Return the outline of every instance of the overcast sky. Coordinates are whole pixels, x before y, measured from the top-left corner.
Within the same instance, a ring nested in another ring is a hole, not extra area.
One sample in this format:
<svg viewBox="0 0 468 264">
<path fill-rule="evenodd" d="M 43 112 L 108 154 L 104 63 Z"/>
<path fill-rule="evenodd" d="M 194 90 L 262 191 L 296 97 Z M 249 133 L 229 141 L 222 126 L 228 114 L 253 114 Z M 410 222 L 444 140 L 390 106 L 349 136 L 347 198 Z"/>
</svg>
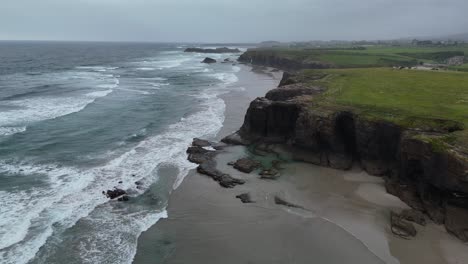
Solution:
<svg viewBox="0 0 468 264">
<path fill-rule="evenodd" d="M 184 42 L 254 42 L 268 40 L 290 41 L 344 39 L 348 40 L 369 39 L 384 39 L 417 36 L 449 35 L 468 31 L 468 0 L 99 0 L 98 0 L 0 0 L 0 39 L 7 40 L 90 40 Z"/>
</svg>

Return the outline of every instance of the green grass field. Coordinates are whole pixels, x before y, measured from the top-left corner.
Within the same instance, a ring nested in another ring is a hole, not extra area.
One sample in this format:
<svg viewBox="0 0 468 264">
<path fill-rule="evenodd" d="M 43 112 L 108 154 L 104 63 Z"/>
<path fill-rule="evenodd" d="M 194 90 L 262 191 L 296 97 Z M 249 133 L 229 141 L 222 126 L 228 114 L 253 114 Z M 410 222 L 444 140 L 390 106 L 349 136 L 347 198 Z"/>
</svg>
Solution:
<svg viewBox="0 0 468 264">
<path fill-rule="evenodd" d="M 468 63 L 458 66 L 453 66 L 449 67 L 450 70 L 459 71 L 461 71 L 468 72 Z"/>
<path fill-rule="evenodd" d="M 458 45 L 460 46 L 440 47 L 418 47 L 408 46 L 404 47 L 380 46 L 369 46 L 364 49 L 344 48 L 269 48 L 257 49 L 249 52 L 263 53 L 263 55 L 281 57 L 299 61 L 317 61 L 330 64 L 337 68 L 381 67 L 398 66 L 414 66 L 421 62 L 440 63 L 451 57 L 457 56 L 461 56 L 468 53 L 468 45 Z"/>
<path fill-rule="evenodd" d="M 387 68 L 364 68 L 360 69 L 338 69 L 316 70 L 305 70 L 301 73 L 305 77 L 320 74 L 328 74 L 322 80 L 309 81 L 313 85 L 323 86 L 327 88 L 326 92 L 318 98 L 313 99 L 314 107 L 329 108 L 333 110 L 342 109 L 348 109 L 370 119 L 382 119 L 396 123 L 405 127 L 428 129 L 434 128 L 443 129 L 454 126 L 458 128 L 468 127 L 468 73 L 462 72 L 440 71 L 398 70 Z M 464 131 L 455 132 L 456 138 L 449 138 L 454 142 L 459 142 L 468 148 L 468 132 Z"/>
</svg>

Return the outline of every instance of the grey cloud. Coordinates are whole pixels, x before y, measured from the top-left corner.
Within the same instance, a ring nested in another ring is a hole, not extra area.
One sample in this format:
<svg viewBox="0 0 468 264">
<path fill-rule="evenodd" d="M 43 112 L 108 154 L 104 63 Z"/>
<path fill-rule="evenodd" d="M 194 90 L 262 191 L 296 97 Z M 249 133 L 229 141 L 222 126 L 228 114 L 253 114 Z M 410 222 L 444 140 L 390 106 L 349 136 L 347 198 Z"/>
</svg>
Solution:
<svg viewBox="0 0 468 264">
<path fill-rule="evenodd" d="M 293 0 L 286 1 L 270 0 L 177 0 L 3 0 L 0 6 L 0 39 L 49 39 L 72 40 L 160 41 L 233 42 L 252 42 L 266 40 L 275 40 L 362 39 L 384 39 L 415 36 L 445 35 L 467 31 L 468 19 L 466 12 L 468 8 L 468 1 L 462 0 Z"/>
</svg>

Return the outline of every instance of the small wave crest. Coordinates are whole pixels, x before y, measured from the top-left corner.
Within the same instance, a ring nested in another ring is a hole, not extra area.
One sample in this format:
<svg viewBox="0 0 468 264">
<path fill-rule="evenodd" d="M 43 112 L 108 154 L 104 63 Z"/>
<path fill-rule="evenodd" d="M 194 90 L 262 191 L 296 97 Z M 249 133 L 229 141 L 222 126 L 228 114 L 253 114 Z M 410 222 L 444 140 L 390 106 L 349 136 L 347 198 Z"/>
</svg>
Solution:
<svg viewBox="0 0 468 264">
<path fill-rule="evenodd" d="M 136 240 L 141 233 L 166 215 L 165 211 L 143 211 L 130 215 L 123 215 L 105 206 L 95 209 L 100 205 L 104 205 L 109 201 L 101 194 L 102 190 L 111 189 L 120 181 L 119 187 L 141 195 L 145 190 L 137 189 L 132 182 L 143 181 L 147 187 L 158 179 L 156 172 L 159 164 L 171 164 L 177 167 L 179 171 L 174 187 L 175 189 L 191 169 L 196 167 L 187 161 L 185 151 L 193 137 L 214 136 L 221 127 L 224 120 L 224 101 L 217 97 L 217 90 L 207 90 L 199 95 L 203 100 L 200 111 L 191 115 L 168 127 L 165 132 L 143 140 L 131 150 L 99 167 L 84 169 L 51 165 L 25 164 L 0 164 L 0 171 L 7 174 L 17 175 L 41 175 L 47 179 L 47 184 L 16 192 L 1 192 L 0 211 L 0 237 L 9 238 L 0 242 L 0 261 L 6 264 L 13 263 L 17 264 L 26 263 L 36 255 L 50 237 L 60 233 L 74 225 L 78 220 L 83 218 L 94 227 L 100 227 L 98 232 L 88 232 L 80 242 L 80 256 L 82 263 L 103 263 L 108 256 L 113 256 L 115 263 L 128 263 L 134 256 L 136 251 Z M 132 241 L 121 241 L 117 247 L 114 242 L 116 236 L 127 240 L 130 233 Z M 99 244 L 99 255 L 96 249 Z M 129 221 L 123 221 L 127 216 Z M 94 217 L 97 213 L 101 217 Z"/>
<path fill-rule="evenodd" d="M 24 79 L 15 80 L 7 83 L 8 86 L 20 86 L 24 90 L 12 95 L 2 102 L 4 107 L 9 109 L 0 113 L 0 135 L 6 136 L 25 131 L 26 127 L 32 123 L 55 118 L 80 111 L 98 98 L 106 96 L 119 86 L 119 81 L 118 77 L 111 74 L 107 74 L 92 72 L 74 71 L 70 71 L 59 74 L 54 73 L 37 76 L 29 76 Z M 109 67 L 99 67 L 83 67 L 86 69 L 109 69 Z M 90 89 L 97 89 L 91 92 Z"/>
</svg>

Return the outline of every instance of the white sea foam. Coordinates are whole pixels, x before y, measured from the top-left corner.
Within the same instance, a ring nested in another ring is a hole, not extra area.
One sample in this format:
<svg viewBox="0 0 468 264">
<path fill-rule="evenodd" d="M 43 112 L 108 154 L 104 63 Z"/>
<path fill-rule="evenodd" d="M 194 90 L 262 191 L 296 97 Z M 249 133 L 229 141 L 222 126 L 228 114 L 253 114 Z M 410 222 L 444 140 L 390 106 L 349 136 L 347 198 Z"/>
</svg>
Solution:
<svg viewBox="0 0 468 264">
<path fill-rule="evenodd" d="M 134 180 L 141 180 L 149 184 L 157 179 L 155 172 L 159 164 L 168 163 L 178 167 L 179 173 L 174 188 L 178 186 L 189 170 L 196 167 L 187 161 L 185 151 L 192 138 L 202 136 L 214 136 L 221 127 L 224 119 L 224 102 L 218 98 L 216 90 L 208 90 L 199 96 L 204 99 L 201 106 L 203 110 L 190 116 L 172 125 L 163 133 L 140 142 L 136 147 L 101 167 L 83 170 L 67 167 L 19 164 L 0 164 L 0 172 L 17 173 L 27 176 L 41 174 L 47 177 L 47 184 L 41 187 L 15 192 L 0 192 L 0 216 L 0 262 L 7 264 L 13 263 L 17 264 L 26 263 L 36 254 L 54 232 L 60 232 L 74 225 L 79 219 L 88 216 L 97 206 L 108 202 L 100 192 L 107 189 L 112 189 L 118 181 L 123 181 L 120 187 L 126 189 L 133 188 L 135 192 L 142 193 L 142 190 L 134 189 Z M 122 231 L 122 236 L 128 236 L 127 230 L 136 239 L 139 234 L 151 226 L 159 219 L 166 216 L 165 212 L 157 211 L 140 212 L 129 217 L 129 221 L 114 221 L 128 216 L 116 215 L 116 211 L 106 211 L 99 215 L 108 217 L 88 218 L 88 221 L 96 221 L 94 225 L 103 228 L 82 241 L 82 263 L 103 263 L 106 256 L 115 255 L 115 263 L 130 263 L 136 251 L 136 243 L 125 242 L 123 237 L 116 245 L 116 231 Z M 99 253 L 95 250 L 99 244 Z M 130 175 L 137 174 L 135 178 Z M 111 230 L 104 232 L 106 228 Z"/>
<path fill-rule="evenodd" d="M 165 69 L 174 68 L 180 66 L 184 63 L 190 61 L 192 58 L 184 56 L 179 57 L 181 58 L 176 58 L 172 57 L 165 60 L 160 60 L 162 59 L 157 58 L 153 60 L 146 60 L 138 62 L 135 62 L 135 65 L 138 65 L 137 69 L 157 69 L 161 70 Z"/>
<path fill-rule="evenodd" d="M 106 90 L 104 91 L 98 91 L 89 93 L 81 97 L 72 97 L 58 98 L 60 97 L 50 98 L 46 97 L 40 98 L 34 98 L 19 100 L 5 102 L 4 104 L 14 107 L 18 107 L 18 109 L 2 112 L 0 116 L 0 127 L 8 127 L 22 125 L 26 125 L 31 123 L 54 118 L 70 114 L 75 112 L 79 112 L 96 99 L 107 95 L 113 90 Z"/>
<path fill-rule="evenodd" d="M 230 85 L 239 81 L 238 77 L 233 73 L 218 73 L 210 75 L 217 79 L 221 81 L 226 85 Z"/>
<path fill-rule="evenodd" d="M 93 92 L 86 94 L 86 96 L 94 98 L 102 97 L 106 96 L 112 92 L 114 91 L 111 88 L 110 90 L 106 90 Z"/>
<path fill-rule="evenodd" d="M 26 131 L 26 126 L 20 126 L 16 127 L 12 126 L 14 127 L 0 127 L 0 136 L 7 136 L 22 132 Z"/>
<path fill-rule="evenodd" d="M 12 109 L 0 112 L 0 135 L 6 136 L 24 131 L 29 124 L 36 122 L 59 117 L 80 111 L 98 98 L 106 96 L 119 86 L 119 80 L 115 75 L 95 72 L 71 71 L 68 72 L 29 76 L 25 80 L 21 79 L 20 85 L 34 91 L 35 87 L 43 85 L 46 83 L 50 85 L 59 84 L 66 88 L 61 89 L 57 88 L 57 94 L 65 92 L 67 88 L 71 88 L 75 90 L 83 89 L 87 93 L 69 95 L 65 94 L 61 97 L 39 96 L 26 96 L 11 100 L 4 101 L 3 105 L 13 108 Z M 18 80 L 13 80 L 6 77 L 7 83 L 4 85 L 14 87 L 18 85 Z M 105 67 L 99 67 L 82 67 L 85 69 L 94 69 L 98 70 Z M 89 93 L 89 88 L 96 88 L 98 89 Z"/>
<path fill-rule="evenodd" d="M 99 167 L 84 169 L 49 165 L 0 163 L 0 172 L 15 173 L 29 177 L 40 173 L 46 180 L 46 184 L 27 190 L 8 192 L 0 192 L 0 247 L 0 263 L 26 263 L 34 257 L 50 236 L 57 234 L 76 224 L 79 219 L 85 218 L 97 232 L 87 232 L 86 237 L 80 240 L 80 263 L 103 263 L 107 261 L 106 257 L 113 256 L 113 263 L 131 263 L 136 251 L 136 240 L 141 233 L 162 218 L 167 217 L 167 212 L 156 210 L 144 210 L 131 214 L 127 214 L 115 209 L 101 193 L 102 190 L 111 189 L 120 181 L 119 188 L 128 189 L 137 194 L 145 192 L 135 188 L 134 181 L 142 181 L 144 189 L 158 179 L 157 171 L 159 164 L 173 164 L 180 170 L 173 188 L 177 188 L 189 171 L 196 166 L 186 160 L 186 148 L 194 137 L 213 137 L 221 127 L 224 120 L 225 103 L 218 96 L 226 86 L 239 81 L 235 73 L 219 73 L 209 75 L 221 81 L 222 85 L 213 87 L 196 96 L 202 100 L 201 111 L 184 117 L 178 122 L 168 127 L 165 132 L 145 139 L 131 150 Z M 50 118 L 81 110 L 93 100 L 107 95 L 114 90 L 122 90 L 132 92 L 146 92 L 135 86 L 130 89 L 120 86 L 115 76 L 103 72 L 113 69 L 105 68 L 88 67 L 75 78 L 90 80 L 90 84 L 94 84 L 94 80 L 99 79 L 101 83 L 91 86 L 102 90 L 88 92 L 81 97 L 61 98 L 61 102 L 49 98 L 11 101 L 13 105 L 22 107 L 15 114 L 0 116 L 0 126 L 13 120 L 12 116 L 23 116 L 25 122 Z M 198 58 L 182 56 L 176 59 L 150 60 L 136 63 L 137 68 L 156 68 L 161 69 L 177 67 L 189 61 L 197 62 L 196 66 L 188 63 L 182 67 L 201 68 Z M 138 78 L 146 83 L 146 88 L 156 89 L 169 84 L 164 77 Z M 208 75 L 215 70 L 202 68 Z M 61 107 L 61 111 L 54 110 Z M 42 104 L 43 110 L 38 106 Z"/>
<path fill-rule="evenodd" d="M 78 66 L 80 67 L 76 67 L 76 69 L 83 70 L 89 70 L 99 72 L 105 72 L 109 70 L 115 70 L 119 68 L 120 67 L 115 67 L 97 66 Z"/>
</svg>

